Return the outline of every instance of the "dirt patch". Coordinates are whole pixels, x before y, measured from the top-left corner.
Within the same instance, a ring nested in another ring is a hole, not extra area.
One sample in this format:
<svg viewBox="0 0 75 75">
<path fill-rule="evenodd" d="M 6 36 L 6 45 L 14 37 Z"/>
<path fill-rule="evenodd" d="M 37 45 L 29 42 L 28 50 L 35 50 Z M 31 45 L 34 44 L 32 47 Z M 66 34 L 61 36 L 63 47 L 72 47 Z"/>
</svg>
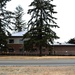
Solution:
<svg viewBox="0 0 75 75">
<path fill-rule="evenodd" d="M 40 56 L 42 57 L 36 56 L 0 56 L 0 60 L 20 60 L 33 59 L 61 59 L 59 58 L 63 59 L 61 58 L 73 59 L 71 58 L 75 59 L 75 56 Z"/>
<path fill-rule="evenodd" d="M 0 67 L 0 75 L 75 75 L 75 66 L 67 66 L 57 67 L 59 66 L 55 67 L 49 67 L 35 66 L 37 67 L 33 66 L 35 67 L 31 66 L 17 67 L 13 66 L 15 67 L 10 67 L 12 66 L 8 67 Z"/>
</svg>

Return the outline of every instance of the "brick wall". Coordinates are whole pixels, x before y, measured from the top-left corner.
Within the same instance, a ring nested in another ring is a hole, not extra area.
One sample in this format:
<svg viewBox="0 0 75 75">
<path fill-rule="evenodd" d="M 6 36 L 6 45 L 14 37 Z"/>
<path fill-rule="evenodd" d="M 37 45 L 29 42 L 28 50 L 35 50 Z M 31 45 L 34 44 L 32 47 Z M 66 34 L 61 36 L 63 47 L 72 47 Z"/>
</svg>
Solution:
<svg viewBox="0 0 75 75">
<path fill-rule="evenodd" d="M 75 55 L 75 46 L 71 45 L 73 46 L 69 45 L 71 46 L 67 45 L 69 46 L 63 45 L 65 46 L 61 45 L 63 46 L 60 45 L 58 46 L 54 46 L 53 49 L 53 54 L 56 55 Z"/>
<path fill-rule="evenodd" d="M 54 45 L 56 46 L 52 46 L 52 51 L 49 51 L 49 48 L 47 48 L 44 50 L 42 50 L 42 54 L 45 55 L 75 55 L 75 46 L 73 45 Z M 39 55 L 39 51 L 38 47 L 36 51 L 26 51 L 20 52 L 20 49 L 24 48 L 23 45 L 24 44 L 8 44 L 8 47 L 9 49 L 12 48 L 16 51 L 14 52 L 9 53 L 12 54 L 18 54 L 31 55 Z"/>
<path fill-rule="evenodd" d="M 20 49 L 21 49 L 25 48 L 23 46 L 23 44 L 8 44 L 8 49 L 9 49 L 13 48 L 14 50 L 14 52 L 10 52 L 10 53 L 15 54 L 19 54 L 20 53 Z"/>
</svg>

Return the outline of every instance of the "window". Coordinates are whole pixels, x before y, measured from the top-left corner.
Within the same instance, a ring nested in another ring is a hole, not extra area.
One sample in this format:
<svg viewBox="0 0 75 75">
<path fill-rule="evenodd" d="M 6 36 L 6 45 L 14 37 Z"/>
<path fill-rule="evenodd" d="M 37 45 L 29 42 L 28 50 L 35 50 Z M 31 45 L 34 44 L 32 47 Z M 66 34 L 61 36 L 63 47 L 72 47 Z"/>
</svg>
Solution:
<svg viewBox="0 0 75 75">
<path fill-rule="evenodd" d="M 45 52 L 45 49 L 42 49 L 43 52 Z"/>
<path fill-rule="evenodd" d="M 23 49 L 19 49 L 20 52 L 24 52 Z"/>
<path fill-rule="evenodd" d="M 14 39 L 9 39 L 9 43 L 14 43 Z"/>
<path fill-rule="evenodd" d="M 29 52 L 36 52 L 37 50 L 38 49 L 34 48 Z"/>
<path fill-rule="evenodd" d="M 21 40 L 20 38 L 19 43 L 21 43 L 22 45 L 23 41 L 22 38 Z"/>
<path fill-rule="evenodd" d="M 4 50 L 0 49 L 0 53 L 1 52 Z"/>
<path fill-rule="evenodd" d="M 14 50 L 15 49 L 11 48 L 10 47 L 9 52 L 14 52 Z"/>
<path fill-rule="evenodd" d="M 42 51 L 45 52 L 46 50 L 46 48 L 44 47 L 42 47 Z"/>
</svg>

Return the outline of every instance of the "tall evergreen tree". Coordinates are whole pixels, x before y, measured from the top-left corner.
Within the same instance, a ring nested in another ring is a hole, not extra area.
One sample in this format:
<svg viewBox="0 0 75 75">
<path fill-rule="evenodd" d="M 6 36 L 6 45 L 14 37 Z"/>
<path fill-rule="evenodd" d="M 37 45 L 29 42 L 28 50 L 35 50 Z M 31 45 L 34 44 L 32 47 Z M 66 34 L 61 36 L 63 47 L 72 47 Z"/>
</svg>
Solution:
<svg viewBox="0 0 75 75">
<path fill-rule="evenodd" d="M 25 41 L 25 48 L 28 49 L 31 47 L 33 47 L 34 44 L 39 48 L 40 56 L 42 55 L 42 47 L 47 47 L 49 45 L 51 44 L 49 43 L 53 43 L 54 39 L 60 38 L 56 35 L 56 34 L 52 29 L 52 28 L 57 27 L 59 27 L 56 22 L 55 23 L 56 18 L 52 16 L 53 14 L 58 13 L 54 11 L 54 7 L 57 7 L 55 5 L 51 4 L 51 1 L 54 1 L 52 0 L 35 0 L 28 6 L 32 6 L 33 8 L 28 10 L 28 14 L 31 14 L 32 15 L 31 18 L 28 23 L 29 30 L 24 36 L 24 38 L 29 38 L 29 39 Z"/>
<path fill-rule="evenodd" d="M 8 29 L 12 29 L 10 25 L 9 26 L 10 20 L 11 17 L 12 19 L 12 16 L 10 16 L 14 14 L 10 11 L 7 11 L 6 8 L 6 3 L 12 0 L 0 0 L 0 18 L 2 26 L 3 29 L 1 29 L 5 31 L 3 32 L 7 32 L 9 35 L 9 33 Z"/>
<path fill-rule="evenodd" d="M 73 38 L 69 40 L 68 43 L 73 44 L 75 44 L 75 38 Z"/>
<path fill-rule="evenodd" d="M 25 30 L 25 26 L 26 24 L 24 20 L 22 20 L 22 18 L 24 14 L 23 8 L 20 6 L 16 7 L 16 10 L 14 12 L 15 18 L 14 16 L 13 21 L 14 26 L 13 27 L 15 28 L 13 28 L 15 32 L 19 32 Z"/>
<path fill-rule="evenodd" d="M 0 22 L 0 50 L 1 52 L 6 51 L 6 50 L 7 40 L 6 42 L 7 37 L 5 33 L 2 28 L 3 26 L 1 23 L 1 19 Z"/>
<path fill-rule="evenodd" d="M 0 50 L 4 50 L 2 49 L 6 50 L 3 48 L 5 48 L 7 44 L 5 43 L 7 43 L 6 38 L 7 40 L 7 34 L 6 36 L 7 32 L 9 34 L 8 28 L 11 28 L 9 25 L 10 20 L 11 16 L 12 13 L 9 11 L 8 12 L 5 8 L 7 7 L 5 7 L 7 2 L 11 0 L 0 0 Z"/>
</svg>

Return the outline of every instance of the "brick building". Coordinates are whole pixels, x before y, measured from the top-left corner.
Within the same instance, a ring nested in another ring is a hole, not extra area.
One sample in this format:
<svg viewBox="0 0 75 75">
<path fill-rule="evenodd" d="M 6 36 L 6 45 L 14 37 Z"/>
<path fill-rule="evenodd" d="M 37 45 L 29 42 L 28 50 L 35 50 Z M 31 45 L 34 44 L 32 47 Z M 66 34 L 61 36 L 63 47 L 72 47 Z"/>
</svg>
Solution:
<svg viewBox="0 0 75 75">
<path fill-rule="evenodd" d="M 53 50 L 52 51 L 53 55 L 75 55 L 75 44 L 63 43 L 57 43 L 53 45 Z"/>
<path fill-rule="evenodd" d="M 38 55 L 39 53 L 39 52 L 38 48 L 34 48 L 33 50 L 27 51 L 24 49 L 24 44 L 23 35 L 27 32 L 24 31 L 22 32 L 20 32 L 12 34 L 12 36 L 7 39 L 8 45 L 8 49 L 6 53 L 6 54 L 15 55 Z M 51 44 L 49 48 L 47 48 L 43 47 L 42 50 L 42 55 L 75 55 L 75 44 L 63 43 L 54 43 L 52 46 Z"/>
<path fill-rule="evenodd" d="M 12 34 L 7 40 L 8 44 L 8 49 L 7 53 L 10 54 L 23 54 L 24 47 L 23 40 L 23 36 L 25 33 L 25 31 L 21 32 L 20 32 Z"/>
</svg>

